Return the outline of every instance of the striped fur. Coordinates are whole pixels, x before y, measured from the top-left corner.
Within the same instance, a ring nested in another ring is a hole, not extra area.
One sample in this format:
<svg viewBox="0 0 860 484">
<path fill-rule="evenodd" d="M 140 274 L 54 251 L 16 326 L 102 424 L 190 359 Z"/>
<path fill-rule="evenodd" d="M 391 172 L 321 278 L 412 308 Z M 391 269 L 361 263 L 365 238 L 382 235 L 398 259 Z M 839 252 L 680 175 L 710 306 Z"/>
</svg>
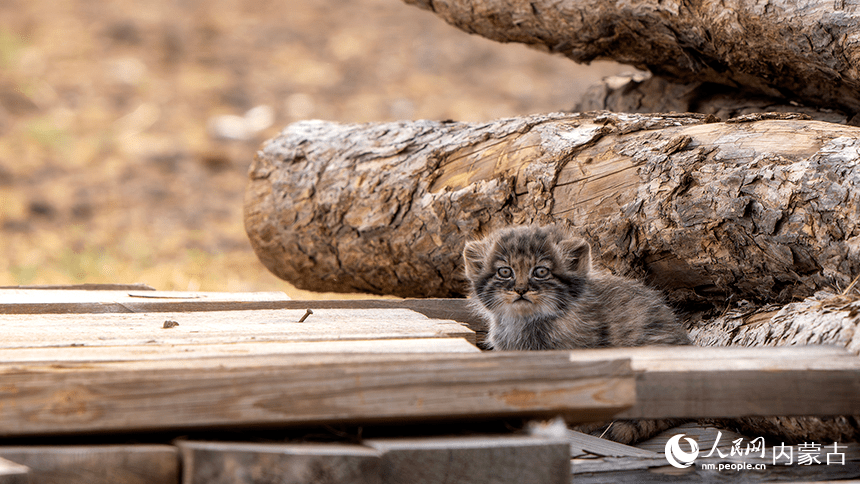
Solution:
<svg viewBox="0 0 860 484">
<path fill-rule="evenodd" d="M 592 267 L 590 245 L 584 240 L 572 236 L 559 226 L 517 226 L 502 229 L 481 240 L 467 243 L 464 252 L 466 275 L 471 284 L 470 299 L 489 324 L 488 343 L 495 350 L 538 350 L 690 344 L 689 337 L 659 293 L 634 280 L 616 276 Z M 618 422 L 612 423 L 605 435 L 612 439 L 623 442 L 633 442 L 664 429 L 671 422 L 661 421 Z M 592 429 L 596 434 L 605 430 L 599 426 Z"/>
</svg>

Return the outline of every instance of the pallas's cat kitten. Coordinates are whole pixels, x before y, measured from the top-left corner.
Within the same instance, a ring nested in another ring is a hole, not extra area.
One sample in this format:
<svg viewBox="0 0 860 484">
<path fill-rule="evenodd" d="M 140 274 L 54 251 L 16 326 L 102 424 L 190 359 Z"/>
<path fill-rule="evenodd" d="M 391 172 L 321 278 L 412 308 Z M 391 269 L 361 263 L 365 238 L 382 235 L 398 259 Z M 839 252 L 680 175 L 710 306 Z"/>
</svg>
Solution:
<svg viewBox="0 0 860 484">
<path fill-rule="evenodd" d="M 565 229 L 557 226 L 516 226 L 499 230 L 480 240 L 467 243 L 464 252 L 466 277 L 471 282 L 470 298 L 489 323 L 488 343 L 495 350 L 535 350 L 690 344 L 689 337 L 659 293 L 637 281 L 592 268 L 590 246 L 585 240 L 571 236 Z M 634 442 L 673 425 L 668 421 L 620 421 L 612 423 L 605 435 L 612 439 L 623 442 Z M 598 433 L 602 431 L 598 426 L 586 429 Z"/>
</svg>

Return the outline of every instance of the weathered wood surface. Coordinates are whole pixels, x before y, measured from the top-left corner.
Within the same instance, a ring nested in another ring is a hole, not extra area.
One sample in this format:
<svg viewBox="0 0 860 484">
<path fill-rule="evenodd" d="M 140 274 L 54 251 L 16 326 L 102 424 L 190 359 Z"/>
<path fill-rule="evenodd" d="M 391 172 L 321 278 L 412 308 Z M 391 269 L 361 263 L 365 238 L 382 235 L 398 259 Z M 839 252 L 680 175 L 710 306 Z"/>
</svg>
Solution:
<svg viewBox="0 0 860 484">
<path fill-rule="evenodd" d="M 27 484 L 30 482 L 28 477 L 29 469 L 25 466 L 13 462 L 2 458 L 0 458 L 0 484 Z"/>
<path fill-rule="evenodd" d="M 26 297 L 19 300 L 5 289 L 0 289 L 0 314 L 72 314 L 180 312 L 205 311 L 263 310 L 290 309 L 296 310 L 341 309 L 408 309 L 422 314 L 432 319 L 452 320 L 465 324 L 475 331 L 486 333 L 487 325 L 469 305 L 465 298 L 407 298 L 292 300 L 280 292 L 252 293 L 182 293 L 153 291 L 153 295 L 162 294 L 167 297 L 142 297 L 139 291 L 114 292 L 110 290 L 93 291 L 76 289 L 66 290 L 34 290 L 30 288 L 17 288 L 13 290 L 26 292 Z M 86 292 L 76 296 L 77 291 Z"/>
<path fill-rule="evenodd" d="M 50 484 L 155 484 L 178 483 L 180 479 L 180 461 L 177 448 L 169 445 L 77 445 L 73 446 L 0 446 L 0 457 L 29 467 L 29 483 Z"/>
<path fill-rule="evenodd" d="M 860 297 L 857 293 L 839 294 L 822 291 L 806 299 L 781 306 L 774 304 L 756 306 L 748 303 L 728 311 L 716 319 L 704 321 L 693 321 L 688 329 L 695 344 L 706 346 L 756 346 L 832 345 L 842 347 L 856 355 L 860 355 Z"/>
<path fill-rule="evenodd" d="M 130 361 L 59 361 L 0 364 L 0 435 L 59 433 L 338 422 L 370 422 L 445 418 L 565 415 L 572 422 L 610 418 L 727 417 L 762 415 L 829 415 L 860 414 L 860 360 L 839 348 L 713 348 L 681 347 L 668 352 L 663 348 L 637 348 L 548 352 L 430 353 L 417 358 L 408 354 L 309 354 Z"/>
<path fill-rule="evenodd" d="M 635 73 L 608 77 L 590 87 L 574 105 L 571 110 L 575 112 L 598 111 L 603 110 L 630 113 L 693 112 L 713 115 L 725 120 L 762 113 L 798 113 L 815 120 L 843 124 L 860 125 L 860 116 L 844 111 L 790 103 L 784 98 L 768 96 L 741 91 L 732 87 L 704 82 L 679 83 L 645 73 Z"/>
<path fill-rule="evenodd" d="M 616 273 L 643 276 L 666 291 L 673 301 L 707 301 L 723 303 L 727 294 L 772 301 L 786 301 L 835 284 L 847 285 L 860 270 L 860 154 L 860 128 L 807 120 L 748 118 L 747 122 L 717 123 L 701 115 L 628 115 L 602 113 L 540 115 L 473 124 L 422 121 L 352 125 L 316 121 L 295 123 L 263 147 L 251 168 L 245 206 L 245 226 L 255 251 L 264 265 L 277 275 L 306 289 L 384 293 L 403 296 L 446 297 L 465 293 L 460 252 L 467 239 L 509 223 L 568 223 L 593 242 L 601 263 Z"/>
<path fill-rule="evenodd" d="M 438 437 L 403 439 L 371 439 L 364 443 L 380 452 L 382 461 L 382 482 L 394 484 L 429 484 L 444 483 L 480 484 L 487 483 L 510 484 L 530 483 L 541 484 L 565 484 L 570 482 L 570 455 L 569 446 L 565 440 L 523 436 L 493 437 L 474 436 L 470 437 Z"/>
<path fill-rule="evenodd" d="M 462 298 L 439 298 L 423 299 L 419 298 L 300 300 L 290 300 L 282 293 L 250 293 L 240 294 L 231 299 L 225 295 L 224 300 L 212 300 L 208 298 L 216 293 L 187 293 L 192 296 L 202 294 L 206 297 L 158 297 L 152 298 L 128 297 L 126 293 L 116 294 L 110 291 L 89 292 L 85 295 L 87 300 L 83 302 L 79 296 L 67 297 L 64 291 L 39 291 L 50 297 L 42 297 L 30 290 L 26 300 L 18 301 L 6 295 L 5 290 L 0 290 L 0 314 L 73 314 L 182 312 L 205 311 L 268 310 L 291 309 L 295 310 L 342 309 L 408 309 L 422 314 L 432 319 L 453 320 L 466 325 L 475 332 L 475 340 L 479 345 L 486 339 L 487 324 L 469 305 L 467 300 Z M 170 296 L 173 292 L 161 293 Z"/>
<path fill-rule="evenodd" d="M 262 292 L 240 293 L 218 292 L 191 292 L 140 290 L 82 289 L 42 289 L 20 288 L 0 288 L 0 314 L 78 313 L 110 313 L 166 311 L 212 311 L 246 309 L 257 309 L 261 304 L 281 302 L 291 300 L 284 292 Z"/>
<path fill-rule="evenodd" d="M 183 466 L 182 484 L 255 484 L 265 482 L 284 484 L 327 483 L 382 484 L 381 476 L 381 460 L 378 452 L 370 448 L 358 445 L 338 444 L 266 444 L 223 442 L 178 441 L 177 445 L 181 450 Z"/>
<path fill-rule="evenodd" d="M 172 360 L 245 356 L 265 356 L 330 353 L 346 354 L 367 353 L 479 353 L 480 349 L 465 339 L 461 338 L 399 338 L 395 339 L 344 340 L 330 341 L 294 342 L 269 341 L 265 342 L 184 344 L 155 344 L 137 345 L 42 347 L 12 348 L 0 349 L 0 360 L 6 363 L 69 362 Z"/>
<path fill-rule="evenodd" d="M 436 320 L 406 309 L 318 309 L 303 322 L 299 323 L 306 310 L 279 310 L 112 314 L 78 314 L 0 315 L 0 326 L 5 330 L 0 342 L 0 356 L 3 349 L 69 346 L 112 346 L 241 343 L 275 341 L 286 342 L 385 339 L 444 338 L 464 338 L 475 343 L 474 331 L 454 321 Z"/>
<path fill-rule="evenodd" d="M 60 285 L 26 285 L 0 286 L 0 290 L 19 290 L 38 291 L 42 290 L 47 291 L 57 291 L 61 290 L 80 291 L 155 291 L 156 289 L 151 286 L 142 283 L 128 284 L 117 283 L 113 284 L 109 283 L 86 283 L 82 284 Z"/>
<path fill-rule="evenodd" d="M 270 482 L 303 484 L 313 482 L 388 484 L 435 484 L 444 482 L 459 483 L 563 484 L 570 479 L 570 462 L 567 444 L 563 440 L 521 436 L 470 436 L 466 437 L 432 437 L 364 440 L 361 445 L 333 444 L 250 443 L 178 441 L 183 457 L 183 484 L 253 483 Z"/>
<path fill-rule="evenodd" d="M 609 457 L 642 457 L 653 458 L 658 456 L 654 452 L 605 439 L 580 432 L 568 429 L 566 434 L 566 438 L 569 444 L 572 457 L 580 457 L 586 455 Z"/>
<path fill-rule="evenodd" d="M 860 359 L 839 347 L 726 348 L 703 348 L 690 346 L 666 348 L 623 348 L 600 350 L 579 350 L 571 353 L 571 360 L 584 362 L 596 357 L 629 357 L 633 370 L 638 372 L 636 386 L 637 404 L 620 414 L 617 418 L 683 418 L 788 415 L 839 415 L 860 413 Z"/>
<path fill-rule="evenodd" d="M 860 6 L 853 2 L 820 0 L 799 3 L 788 0 L 760 2 L 702 0 L 698 2 L 643 0 L 631 2 L 599 2 L 580 0 L 513 2 L 498 0 L 404 0 L 408 3 L 430 10 L 455 27 L 501 42 L 517 42 L 541 47 L 566 56 L 578 62 L 589 62 L 595 59 L 611 59 L 651 71 L 660 76 L 683 82 L 711 82 L 749 89 L 815 106 L 841 108 L 851 112 L 860 112 L 860 41 L 855 28 L 860 19 Z"/>
<path fill-rule="evenodd" d="M 627 359 L 571 362 L 568 352 L 547 353 L 525 352 L 508 354 L 496 353 L 423 354 L 419 359 L 413 354 L 306 354 L 115 362 L 90 362 L 0 363 L 0 436 L 207 428 L 324 423 L 363 423 L 450 418 L 504 418 L 526 416 L 565 415 L 574 422 L 606 419 L 635 403 L 634 379 Z"/>
<path fill-rule="evenodd" d="M 860 296 L 855 292 L 835 294 L 822 291 L 810 298 L 783 306 L 775 305 L 756 306 L 749 304 L 730 310 L 715 320 L 694 322 L 690 328 L 691 336 L 696 344 L 711 346 L 782 346 L 826 344 L 845 348 L 854 355 L 860 354 Z M 854 414 L 830 417 L 793 417 L 785 416 L 777 418 L 743 418 L 732 421 L 731 425 L 753 435 L 776 436 L 794 442 L 809 440 L 825 441 L 829 440 L 850 441 L 860 440 L 860 415 Z"/>
</svg>

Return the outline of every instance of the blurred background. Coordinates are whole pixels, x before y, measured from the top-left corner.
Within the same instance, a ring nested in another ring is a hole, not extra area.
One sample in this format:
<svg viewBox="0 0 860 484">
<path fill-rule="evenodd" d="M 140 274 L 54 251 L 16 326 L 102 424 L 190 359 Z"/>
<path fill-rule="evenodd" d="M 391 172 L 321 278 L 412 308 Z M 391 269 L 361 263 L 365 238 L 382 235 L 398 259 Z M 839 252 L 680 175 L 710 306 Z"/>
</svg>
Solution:
<svg viewBox="0 0 860 484">
<path fill-rule="evenodd" d="M 297 290 L 269 273 L 255 258 L 243 229 L 242 204 L 247 168 L 260 144 L 291 122 L 309 118 L 354 122 L 428 118 L 473 121 L 570 109 L 590 84 L 631 68 L 604 61 L 584 66 L 516 44 L 503 45 L 461 32 L 429 13 L 395 0 L 154 0 L 140 3 L 127 0 L 0 0 L 0 286 L 96 283 L 146 283 L 160 290 L 250 291 L 279 290 L 300 298 L 327 297 Z"/>
</svg>

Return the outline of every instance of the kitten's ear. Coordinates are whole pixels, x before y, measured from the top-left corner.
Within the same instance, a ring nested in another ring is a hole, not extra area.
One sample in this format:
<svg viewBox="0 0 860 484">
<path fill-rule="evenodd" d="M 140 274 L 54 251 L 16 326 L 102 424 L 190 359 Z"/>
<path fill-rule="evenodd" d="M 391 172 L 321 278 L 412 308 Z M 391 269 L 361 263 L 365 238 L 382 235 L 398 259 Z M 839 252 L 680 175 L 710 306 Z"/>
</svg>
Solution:
<svg viewBox="0 0 860 484">
<path fill-rule="evenodd" d="M 589 244 L 584 239 L 576 238 L 564 240 L 559 243 L 562 254 L 569 270 L 583 274 L 588 274 L 591 269 L 591 249 Z"/>
<path fill-rule="evenodd" d="M 488 242 L 485 240 L 480 241 L 471 241 L 466 243 L 463 254 L 464 258 L 466 278 L 471 278 L 472 276 L 480 274 L 483 270 L 485 261 L 485 254 Z"/>
</svg>

